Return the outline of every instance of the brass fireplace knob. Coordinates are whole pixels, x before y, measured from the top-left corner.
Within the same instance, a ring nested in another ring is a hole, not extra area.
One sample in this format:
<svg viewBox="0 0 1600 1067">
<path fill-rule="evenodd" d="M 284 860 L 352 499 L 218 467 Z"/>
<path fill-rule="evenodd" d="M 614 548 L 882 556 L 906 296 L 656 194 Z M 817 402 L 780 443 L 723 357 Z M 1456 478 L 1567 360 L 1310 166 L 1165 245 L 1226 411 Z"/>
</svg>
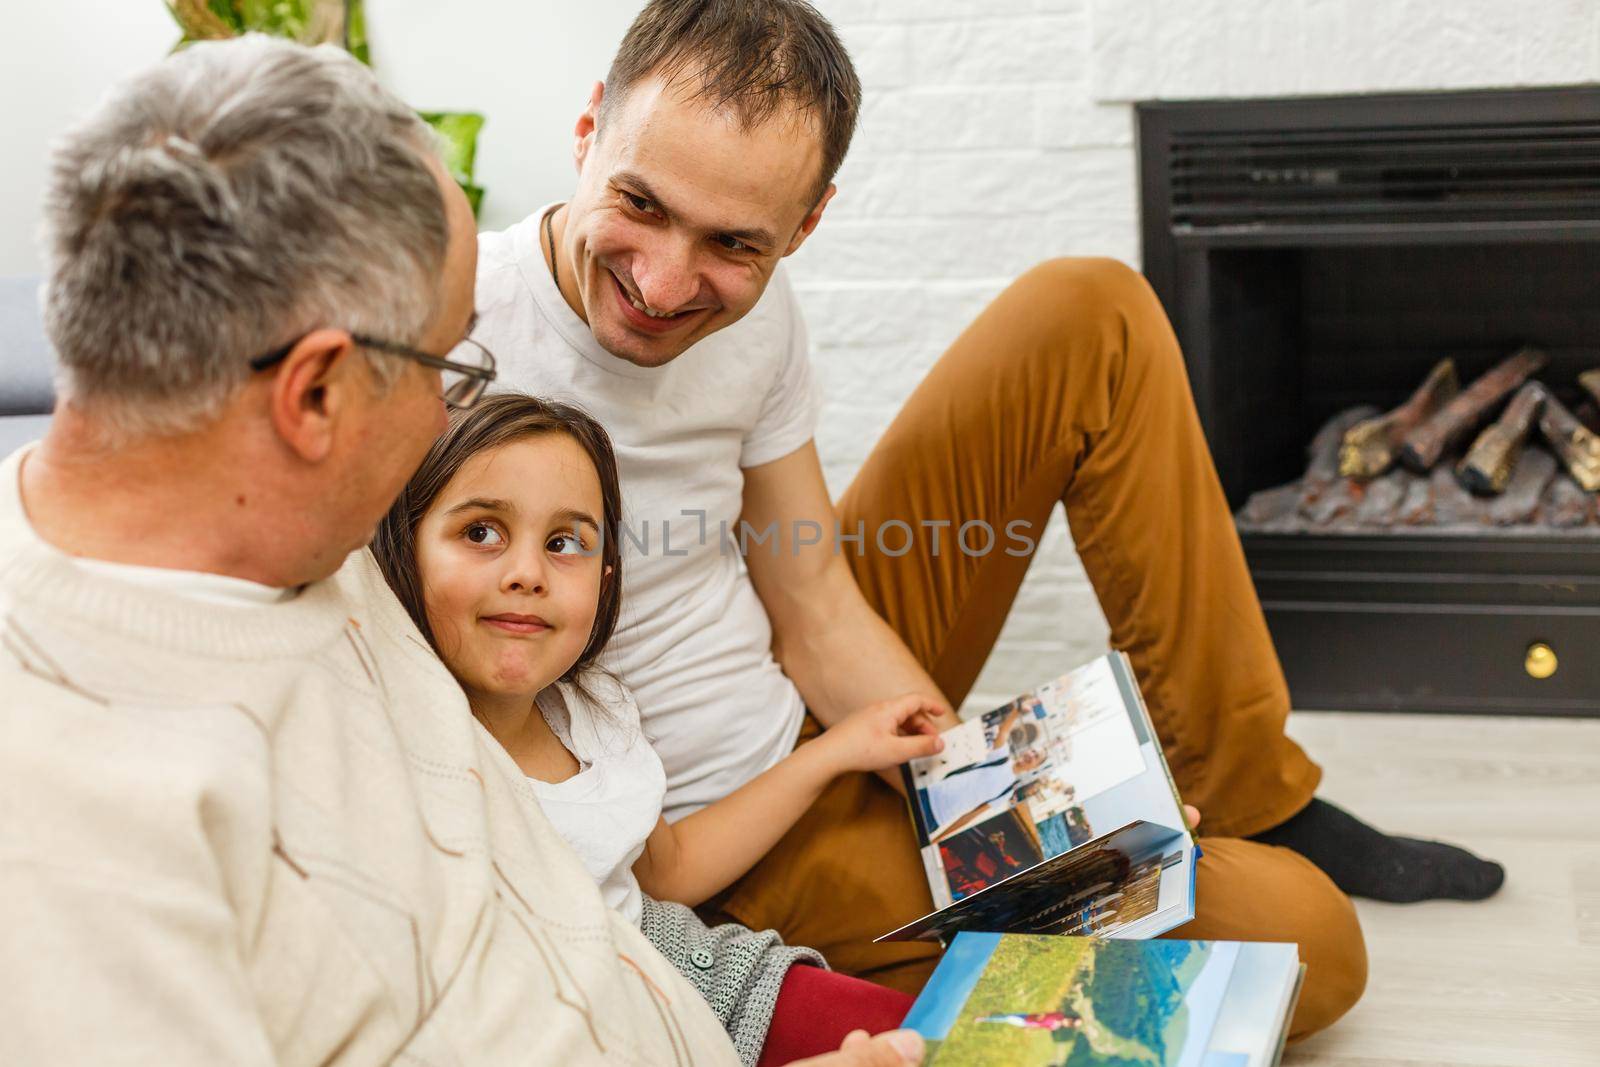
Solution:
<svg viewBox="0 0 1600 1067">
<path fill-rule="evenodd" d="M 1550 678 L 1558 670 L 1558 659 L 1553 649 L 1545 642 L 1534 642 L 1526 651 L 1525 668 L 1530 677 L 1541 680 Z"/>
</svg>

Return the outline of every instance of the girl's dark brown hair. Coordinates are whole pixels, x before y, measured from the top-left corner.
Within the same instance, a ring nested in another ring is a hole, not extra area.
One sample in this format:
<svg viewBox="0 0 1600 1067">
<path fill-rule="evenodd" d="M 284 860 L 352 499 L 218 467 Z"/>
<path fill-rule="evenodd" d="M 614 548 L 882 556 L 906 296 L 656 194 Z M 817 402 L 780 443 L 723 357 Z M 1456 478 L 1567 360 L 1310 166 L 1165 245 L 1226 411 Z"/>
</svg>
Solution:
<svg viewBox="0 0 1600 1067">
<path fill-rule="evenodd" d="M 603 575 L 595 621 L 588 641 L 578 659 L 559 680 L 580 685 L 579 676 L 592 665 L 611 638 L 619 618 L 622 568 L 620 546 L 621 501 L 618 469 L 609 435 L 595 419 L 578 407 L 517 393 L 499 393 L 486 397 L 466 411 L 452 411 L 447 431 L 435 442 L 379 526 L 370 547 L 386 580 L 436 654 L 440 650 L 427 618 L 415 547 L 416 529 L 443 490 L 469 459 L 482 452 L 523 439 L 561 433 L 576 441 L 590 457 L 598 476 L 602 499 L 600 546 Z"/>
</svg>

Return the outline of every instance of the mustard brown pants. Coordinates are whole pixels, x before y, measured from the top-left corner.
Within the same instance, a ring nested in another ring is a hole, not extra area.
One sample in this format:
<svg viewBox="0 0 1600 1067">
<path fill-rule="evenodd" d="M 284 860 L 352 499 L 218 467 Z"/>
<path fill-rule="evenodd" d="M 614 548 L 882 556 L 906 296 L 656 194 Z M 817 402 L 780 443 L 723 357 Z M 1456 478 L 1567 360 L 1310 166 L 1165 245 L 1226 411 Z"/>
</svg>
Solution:
<svg viewBox="0 0 1600 1067">
<path fill-rule="evenodd" d="M 996 640 L 1030 560 L 1004 551 L 1008 528 L 1038 540 L 1056 503 L 1064 504 L 1073 539 L 1109 624 L 1111 645 L 1129 654 L 1182 797 L 1202 811 L 1196 917 L 1171 937 L 1297 942 L 1308 973 L 1290 1034 L 1297 1039 L 1333 1023 L 1358 1000 L 1366 981 L 1365 943 L 1351 902 L 1319 869 L 1294 852 L 1241 839 L 1287 820 L 1310 800 L 1321 771 L 1284 732 L 1289 696 L 1196 413 L 1181 352 L 1164 311 L 1140 274 L 1110 259 L 1059 259 L 1036 266 L 1001 293 L 944 354 L 909 399 L 835 509 L 846 533 L 864 522 L 868 537 L 842 549 L 868 602 L 895 629 L 954 705 L 964 700 Z M 841 971 L 914 993 L 930 974 L 939 950 L 925 943 L 873 944 L 871 939 L 933 909 L 905 800 L 875 775 L 856 774 L 839 779 L 768 856 L 716 903 L 719 915 L 818 949 Z M 893 519 L 919 528 L 923 520 L 949 520 L 937 553 L 928 536 L 884 535 L 895 556 L 880 550 L 873 532 Z M 975 529 L 964 552 L 952 542 L 960 525 L 982 519 L 999 537 L 987 554 Z M 800 744 L 819 732 L 809 717 Z"/>
</svg>

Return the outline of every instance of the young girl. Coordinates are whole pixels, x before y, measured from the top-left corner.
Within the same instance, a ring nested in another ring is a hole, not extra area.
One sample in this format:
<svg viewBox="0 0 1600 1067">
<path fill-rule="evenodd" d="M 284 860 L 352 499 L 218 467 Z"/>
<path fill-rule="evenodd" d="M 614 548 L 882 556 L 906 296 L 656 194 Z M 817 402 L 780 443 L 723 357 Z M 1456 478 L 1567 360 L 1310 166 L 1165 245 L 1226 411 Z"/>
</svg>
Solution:
<svg viewBox="0 0 1600 1067">
<path fill-rule="evenodd" d="M 733 926 L 707 933 L 690 914 L 655 910 L 654 900 L 697 906 L 732 884 L 772 847 L 839 773 L 882 770 L 939 751 L 944 745 L 930 719 L 939 709 L 914 695 L 863 708 L 726 798 L 672 824 L 661 818 L 666 787 L 663 766 L 642 733 L 639 712 L 626 687 L 595 665 L 617 623 L 621 603 L 620 496 L 615 459 L 605 430 L 578 409 L 517 394 L 500 394 L 454 416 L 378 530 L 372 547 L 389 584 L 467 694 L 473 713 L 526 774 L 548 818 L 583 860 L 609 905 L 639 924 L 713 1001 L 744 1000 L 736 1042 L 761 1048 L 763 1065 L 834 1049 L 850 1029 L 892 1029 L 910 1005 L 904 995 L 823 970 L 787 964 L 821 958 Z M 781 976 L 781 989 L 764 989 L 747 974 L 708 984 L 714 945 L 741 945 L 753 972 Z M 705 942 L 688 953 L 684 938 Z"/>
</svg>

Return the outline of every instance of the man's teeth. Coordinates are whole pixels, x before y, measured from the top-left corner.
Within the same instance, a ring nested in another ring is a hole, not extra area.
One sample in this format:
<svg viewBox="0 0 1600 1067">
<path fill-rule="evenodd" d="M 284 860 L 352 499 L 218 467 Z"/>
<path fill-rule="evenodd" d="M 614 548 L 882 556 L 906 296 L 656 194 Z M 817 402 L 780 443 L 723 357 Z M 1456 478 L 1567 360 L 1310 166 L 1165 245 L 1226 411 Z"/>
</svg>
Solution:
<svg viewBox="0 0 1600 1067">
<path fill-rule="evenodd" d="M 675 312 L 660 312 L 651 309 L 631 295 L 625 293 L 625 295 L 633 307 L 651 317 L 658 318 L 672 318 L 681 313 Z"/>
</svg>

